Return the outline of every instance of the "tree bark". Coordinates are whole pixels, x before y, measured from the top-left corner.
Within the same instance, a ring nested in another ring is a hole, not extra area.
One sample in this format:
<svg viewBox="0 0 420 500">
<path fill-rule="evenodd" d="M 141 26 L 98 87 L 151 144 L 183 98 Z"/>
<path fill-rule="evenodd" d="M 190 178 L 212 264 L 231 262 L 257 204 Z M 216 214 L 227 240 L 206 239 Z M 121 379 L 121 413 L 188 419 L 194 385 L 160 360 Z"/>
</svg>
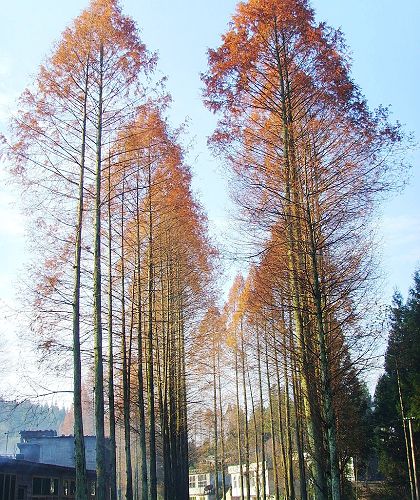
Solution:
<svg viewBox="0 0 420 500">
<path fill-rule="evenodd" d="M 147 460 L 146 437 L 145 413 L 144 402 L 144 391 L 143 368 L 143 329 L 142 301 L 141 278 L 141 262 L 140 255 L 141 249 L 140 228 L 139 177 L 139 172 L 137 172 L 136 187 L 136 213 L 137 217 L 136 226 L 136 252 L 137 260 L 136 264 L 137 270 L 137 350 L 138 354 L 137 367 L 137 372 L 138 390 L 137 394 L 139 414 L 139 438 L 141 469 L 141 500 L 147 500 L 148 494 Z"/>
<path fill-rule="evenodd" d="M 148 303 L 148 324 L 147 349 L 148 379 L 148 400 L 149 422 L 149 492 L 150 500 L 157 500 L 157 475 L 156 452 L 156 429 L 155 406 L 154 370 L 153 337 L 153 297 L 154 291 L 153 287 L 154 283 L 153 272 L 153 227 L 152 204 L 152 191 L 151 160 L 149 156 L 148 167 Z"/>
<path fill-rule="evenodd" d="M 99 58 L 98 106 L 96 151 L 95 196 L 94 255 L 94 281 L 93 285 L 94 297 L 94 349 L 95 381 L 95 409 L 96 443 L 96 463 L 97 485 L 96 496 L 97 500 L 106 500 L 106 474 L 105 447 L 104 418 L 104 394 L 103 371 L 102 335 L 101 274 L 101 188 L 102 154 L 103 82 L 103 47 L 101 44 Z"/>
<path fill-rule="evenodd" d="M 249 439 L 248 412 L 247 393 L 246 387 L 245 358 L 245 353 L 243 331 L 243 317 L 241 317 L 240 324 L 241 355 L 242 388 L 243 389 L 244 407 L 244 421 L 245 427 L 244 431 L 245 437 L 245 475 L 246 485 L 247 495 L 246 493 L 247 500 L 250 500 L 250 475 L 249 466 L 250 462 Z"/>
<path fill-rule="evenodd" d="M 109 452 L 110 458 L 110 496 L 111 500 L 117 499 L 116 466 L 116 427 L 115 406 L 114 383 L 114 364 L 113 341 L 113 287 L 112 264 L 112 225 L 111 202 L 111 168 L 109 159 L 108 170 L 108 400 L 109 412 L 110 448 Z"/>
<path fill-rule="evenodd" d="M 86 471 L 85 448 L 84 441 L 81 394 L 82 386 L 81 358 L 80 335 L 80 298 L 81 276 L 82 237 L 83 217 L 84 191 L 85 156 L 86 150 L 87 101 L 89 76 L 89 61 L 87 61 L 83 102 L 82 132 L 78 197 L 77 217 L 75 247 L 74 279 L 73 302 L 73 322 L 72 326 L 73 330 L 73 395 L 75 451 L 76 489 L 76 500 L 86 500 L 88 493 L 88 484 Z"/>
</svg>

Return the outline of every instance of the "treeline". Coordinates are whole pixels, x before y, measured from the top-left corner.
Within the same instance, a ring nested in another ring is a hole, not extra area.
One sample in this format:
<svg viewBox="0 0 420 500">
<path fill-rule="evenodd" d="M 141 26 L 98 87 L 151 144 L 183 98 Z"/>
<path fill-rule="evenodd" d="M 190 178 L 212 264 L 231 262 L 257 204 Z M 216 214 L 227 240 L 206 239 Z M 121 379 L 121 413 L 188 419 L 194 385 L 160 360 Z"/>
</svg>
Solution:
<svg viewBox="0 0 420 500">
<path fill-rule="evenodd" d="M 260 498 L 268 497 L 268 489 L 275 498 L 313 498 L 315 488 L 311 468 L 315 458 L 308 442 L 298 360 L 301 354 L 293 345 L 293 333 L 290 325 L 285 324 L 284 318 L 258 313 L 255 302 L 257 273 L 255 267 L 246 280 L 237 275 L 224 308 L 220 311 L 215 307 L 209 309 L 197 332 L 202 347 L 196 351 L 196 364 L 202 376 L 202 405 L 192 415 L 190 464 L 198 471 L 212 470 L 222 478 L 215 498 L 226 498 L 229 482 L 227 471 L 228 465 L 239 465 L 245 472 L 241 480 L 242 498 L 249 498 L 250 486 Z M 415 498 L 418 489 L 417 466 L 419 461 L 420 329 L 420 273 L 416 271 L 406 302 L 397 291 L 387 314 L 388 345 L 385 354 L 384 372 L 379 379 L 372 399 L 345 347 L 335 353 L 334 376 L 334 409 L 336 418 L 338 458 L 340 470 L 341 498 L 354 498 L 357 488 L 371 499 Z"/>
<path fill-rule="evenodd" d="M 124 437 L 124 486 L 126 498 L 156 499 L 158 495 L 172 499 L 188 497 L 188 457 L 185 346 L 193 326 L 212 287 L 215 251 L 207 236 L 206 216 L 191 191 L 191 174 L 180 143 L 181 129 L 173 131 L 167 123 L 165 112 L 170 98 L 154 75 L 156 56 L 147 50 L 132 19 L 123 15 L 117 0 L 92 0 L 89 7 L 69 26 L 39 72 L 34 84 L 22 94 L 17 115 L 13 121 L 9 157 L 16 180 L 23 187 L 24 201 L 32 222 L 34 262 L 29 272 L 33 292 L 26 295 L 33 310 L 32 332 L 38 346 L 43 350 L 45 361 L 55 369 L 73 369 L 74 403 L 73 401 L 76 469 L 76 499 L 88 497 L 84 448 L 82 379 L 90 380 L 93 389 L 96 439 L 97 499 L 116 498 L 116 427 L 121 427 Z M 105 448 L 105 434 L 109 435 L 111 454 L 108 469 Z M 134 485 L 133 466 L 134 455 L 141 471 Z M 135 451 L 131 443 L 135 434 L 138 445 Z"/>
<path fill-rule="evenodd" d="M 66 414 L 66 410 L 55 405 L 39 404 L 34 403 L 28 400 L 20 401 L 13 401 L 0 399 L 0 447 L 1 453 L 13 454 L 18 451 L 15 444 L 20 441 L 19 431 L 28 430 L 41 430 L 50 429 L 59 431 Z"/>
<path fill-rule="evenodd" d="M 379 469 L 388 483 L 380 498 L 417 498 L 419 493 L 418 470 L 416 466 L 420 459 L 420 298 L 420 271 L 414 274 L 414 281 L 405 303 L 399 291 L 394 296 L 390 311 L 390 330 L 387 349 L 385 355 L 384 373 L 380 378 L 375 389 L 374 406 L 375 445 L 379 456 Z"/>
<path fill-rule="evenodd" d="M 317 403 L 321 404 L 322 392 L 316 385 L 319 384 L 315 353 L 309 366 L 302 361 L 301 349 L 297 343 L 289 309 L 283 310 L 268 301 L 272 296 L 258 291 L 258 270 L 254 268 L 246 280 L 238 275 L 231 289 L 228 300 L 222 311 L 212 307 L 204 318 L 198 333 L 201 339 L 207 339 L 196 354 L 199 365 L 205 378 L 204 388 L 208 384 L 205 408 L 195 416 L 203 424 L 192 427 L 193 453 L 191 459 L 197 469 L 205 469 L 208 461 L 214 464 L 215 475 L 221 474 L 223 479 L 215 498 L 227 498 L 227 465 L 239 465 L 245 472 L 240 478 L 243 499 L 250 498 L 252 488 L 261 499 L 272 495 L 275 499 L 314 498 L 317 486 L 313 470 L 319 457 L 311 439 L 310 431 L 322 433 L 325 421 L 321 412 L 312 428 L 308 422 L 310 415 L 305 403 L 309 391 L 315 391 Z M 370 397 L 366 387 L 360 379 L 358 370 L 351 359 L 343 337 L 335 339 L 334 350 L 329 351 L 331 362 L 329 368 L 331 375 L 337 459 L 339 470 L 339 498 L 352 498 L 351 479 L 365 477 L 372 450 L 372 413 Z M 310 388 L 302 383 L 303 369 L 311 370 Z M 321 458 L 327 461 L 327 444 L 325 435 Z"/>
<path fill-rule="evenodd" d="M 365 331 L 361 326 L 374 273 L 369 221 L 381 196 L 392 187 L 397 169 L 395 155 L 403 138 L 398 127 L 391 124 L 384 109 L 372 112 L 350 76 L 346 48 L 340 32 L 316 21 L 307 1 L 251 0 L 240 4 L 219 47 L 208 52 L 209 70 L 203 75 L 206 105 L 221 117 L 210 143 L 216 152 L 224 156 L 230 173 L 245 232 L 254 244 L 255 266 L 245 283 L 236 282 L 228 305 L 227 324 L 234 333 L 234 366 L 242 375 L 235 380 L 245 412 L 253 403 L 248 387 L 247 367 L 253 357 L 265 369 L 266 400 L 275 386 L 291 394 L 296 416 L 295 456 L 287 418 L 291 418 L 291 408 L 284 407 L 284 416 L 272 430 L 273 461 L 277 455 L 273 446 L 280 446 L 278 454 L 285 466 L 284 492 L 279 493 L 280 481 L 276 480 L 275 497 L 295 498 L 292 461 L 297 457 L 301 498 L 338 499 L 345 497 L 343 471 L 349 446 L 353 444 L 350 419 L 357 416 L 357 402 L 361 393 L 352 359 L 362 355 Z M 248 467 L 249 447 L 246 440 L 244 452 L 239 449 L 239 459 Z M 255 349 L 253 356 L 245 353 L 245 341 Z M 274 442 L 277 435 L 282 435 L 281 442 Z"/>
<path fill-rule="evenodd" d="M 155 74 L 156 56 L 147 50 L 132 19 L 122 14 L 117 0 L 92 0 L 89 7 L 67 28 L 31 87 L 22 94 L 7 153 L 32 222 L 34 263 L 29 272 L 32 293 L 25 294 L 34 314 L 30 330 L 50 366 L 73 371 L 76 457 L 76 499 L 88 497 L 83 436 L 82 379 L 92 375 L 97 453 L 97 499 L 116 498 L 116 428 L 122 429 L 124 444 L 124 483 L 126 499 L 188 498 L 189 447 L 187 410 L 197 394 L 197 368 L 210 363 L 216 472 L 224 470 L 229 457 L 224 449 L 223 388 L 224 370 L 230 369 L 235 390 L 237 461 L 248 472 L 241 478 L 242 494 L 250 495 L 250 464 L 253 459 L 264 468 L 269 454 L 273 462 L 275 497 L 329 499 L 345 498 L 345 470 L 350 458 L 362 454 L 366 395 L 354 360 L 364 357 L 366 329 L 362 327 L 374 275 L 370 220 L 380 197 L 397 185 L 403 137 L 399 127 L 390 123 L 385 108 L 372 113 L 349 73 L 349 63 L 341 33 L 316 20 L 307 0 L 250 0 L 240 3 L 219 48 L 209 51 L 209 70 L 203 75 L 205 104 L 221 118 L 210 143 L 231 174 L 234 197 L 239 208 L 244 238 L 252 247 L 253 264 L 247 277 L 237 276 L 225 306 L 217 310 L 214 288 L 217 253 L 208 237 L 206 216 L 191 191 L 191 172 L 184 160 L 180 129 L 171 129 L 165 115 L 170 98 Z M 106 467 L 105 434 L 111 442 L 110 471 Z"/>
</svg>

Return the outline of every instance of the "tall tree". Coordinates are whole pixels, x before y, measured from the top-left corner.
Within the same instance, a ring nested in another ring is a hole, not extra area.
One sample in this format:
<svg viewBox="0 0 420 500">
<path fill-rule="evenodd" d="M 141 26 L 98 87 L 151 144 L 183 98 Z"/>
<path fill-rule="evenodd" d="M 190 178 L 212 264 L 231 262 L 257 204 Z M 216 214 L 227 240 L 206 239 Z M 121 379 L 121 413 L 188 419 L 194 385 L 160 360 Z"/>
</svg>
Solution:
<svg viewBox="0 0 420 500">
<path fill-rule="evenodd" d="M 188 455 L 186 350 L 185 345 L 190 322 L 200 311 L 212 274 L 212 258 L 214 251 L 206 237 L 205 218 L 190 189 L 191 175 L 187 166 L 183 164 L 182 150 L 177 142 L 177 132 L 170 131 L 163 114 L 163 109 L 156 103 L 148 102 L 138 109 L 135 119 L 121 132 L 115 154 L 114 169 L 115 178 L 126 179 L 124 202 L 125 207 L 124 242 L 120 247 L 124 260 L 132 270 L 130 280 L 133 292 L 133 302 L 137 312 L 135 323 L 138 331 L 137 368 L 137 390 L 140 416 L 138 427 L 141 443 L 146 435 L 145 416 L 148 421 L 147 429 L 149 470 L 143 469 L 142 495 L 147 484 L 149 499 L 162 493 L 165 498 L 184 498 L 188 493 Z M 161 485 L 157 473 L 158 460 L 163 462 L 163 481 Z M 142 452 L 142 468 L 147 454 Z M 145 442 L 140 447 L 145 450 Z"/>
<path fill-rule="evenodd" d="M 55 197 L 55 213 L 49 209 L 49 222 L 54 221 L 66 231 L 70 222 L 59 208 L 64 203 L 69 213 L 76 211 L 75 237 L 67 236 L 68 242 L 75 247 L 73 314 L 74 394 L 77 478 L 77 496 L 84 499 L 87 494 L 87 485 L 84 467 L 80 396 L 81 378 L 80 335 L 80 314 L 82 228 L 84 212 L 93 200 L 94 219 L 93 245 L 94 249 L 93 270 L 93 287 L 95 374 L 95 393 L 97 448 L 97 498 L 105 498 L 104 384 L 102 358 L 102 316 L 101 227 L 103 148 L 112 142 L 123 123 L 129 118 L 136 100 L 143 95 L 139 76 L 153 67 L 154 59 L 147 52 L 138 36 L 134 22 L 123 14 L 116 0 L 92 0 L 90 5 L 63 34 L 62 39 L 55 52 L 41 68 L 34 89 L 25 91 L 21 99 L 22 107 L 14 123 L 16 139 L 11 151 L 17 166 L 15 170 L 26 182 L 43 194 L 50 190 L 43 207 L 50 205 Z M 88 198 L 85 202 L 86 172 L 90 173 Z M 78 170 L 80 178 L 74 179 Z"/>
<path fill-rule="evenodd" d="M 406 303 L 398 292 L 394 294 L 392 306 L 390 310 L 390 329 L 387 349 L 385 355 L 384 373 L 380 378 L 376 386 L 374 402 L 374 420 L 376 428 L 380 470 L 389 478 L 397 484 L 405 485 L 407 492 L 411 486 L 412 495 L 415 489 L 413 462 L 407 423 L 404 418 L 414 417 L 414 431 L 415 459 L 419 461 L 419 432 L 417 422 L 419 418 L 420 358 L 419 342 L 420 328 L 420 271 L 415 272 L 413 285 L 409 292 Z"/>
<path fill-rule="evenodd" d="M 206 85 L 205 100 L 210 109 L 223 114 L 212 140 L 214 147 L 226 155 L 237 182 L 236 197 L 254 234 L 260 237 L 259 248 L 272 249 L 271 242 L 267 242 L 267 233 L 282 241 L 286 251 L 288 290 L 292 310 L 300 377 L 316 498 L 323 499 L 330 495 L 335 500 L 341 497 L 332 365 L 334 354 L 332 347 L 336 336 L 340 334 L 332 318 L 342 325 L 348 316 L 349 303 L 353 306 L 366 287 L 369 264 L 366 239 L 366 220 L 375 205 L 375 195 L 389 188 L 393 164 L 385 156 L 401 138 L 397 128 L 388 124 L 385 113 L 371 114 L 357 88 L 349 77 L 344 45 L 340 33 L 322 24 L 316 24 L 313 12 L 305 0 L 250 0 L 240 4 L 220 47 L 209 51 L 209 69 L 203 78 Z"/>
</svg>

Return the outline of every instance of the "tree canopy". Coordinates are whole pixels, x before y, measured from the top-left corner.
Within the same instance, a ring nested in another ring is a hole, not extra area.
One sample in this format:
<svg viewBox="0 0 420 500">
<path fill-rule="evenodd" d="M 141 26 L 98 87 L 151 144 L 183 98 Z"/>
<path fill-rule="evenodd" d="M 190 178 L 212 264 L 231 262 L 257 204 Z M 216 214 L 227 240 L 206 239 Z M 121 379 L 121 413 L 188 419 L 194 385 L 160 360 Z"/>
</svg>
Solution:
<svg viewBox="0 0 420 500">
<path fill-rule="evenodd" d="M 380 461 L 379 467 L 385 477 L 400 484 L 408 485 L 409 481 L 410 444 L 408 424 L 402 418 L 413 418 L 414 443 L 418 443 L 420 432 L 420 407 L 419 403 L 420 393 L 420 271 L 416 271 L 414 275 L 414 282 L 408 293 L 408 297 L 405 303 L 399 291 L 394 294 L 393 301 L 389 314 L 389 332 L 388 343 L 385 355 L 384 371 L 377 383 L 374 400 L 374 411 L 377 445 Z M 417 462 L 419 458 L 419 450 L 417 445 L 416 454 Z"/>
</svg>

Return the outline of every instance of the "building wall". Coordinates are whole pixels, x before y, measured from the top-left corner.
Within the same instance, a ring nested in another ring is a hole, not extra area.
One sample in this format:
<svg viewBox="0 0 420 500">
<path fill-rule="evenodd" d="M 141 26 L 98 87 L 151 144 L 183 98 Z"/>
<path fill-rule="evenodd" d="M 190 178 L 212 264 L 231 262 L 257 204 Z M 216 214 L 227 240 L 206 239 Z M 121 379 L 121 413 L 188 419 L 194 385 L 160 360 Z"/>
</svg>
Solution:
<svg viewBox="0 0 420 500">
<path fill-rule="evenodd" d="M 257 475 L 257 464 L 253 463 L 249 464 L 250 484 L 250 495 L 252 499 L 257 499 L 257 491 L 256 482 L 259 481 L 260 493 L 260 497 L 262 493 L 264 480 L 262 472 L 262 463 L 258 463 L 258 478 Z M 232 499 L 238 499 L 242 498 L 241 481 L 241 474 L 239 465 L 228 466 L 228 472 L 230 476 L 232 485 L 231 492 Z M 270 466 L 266 463 L 265 474 L 266 493 L 270 498 L 274 490 L 273 477 L 273 472 Z M 244 489 L 243 494 L 246 498 L 247 492 L 245 474 L 245 465 L 242 465 L 243 483 L 243 487 Z"/>
<path fill-rule="evenodd" d="M 24 460 L 8 459 L 4 459 L 0 458 L 0 499 L 5 500 L 69 500 L 75 497 L 75 469 L 49 464 L 30 462 Z M 95 479 L 96 475 L 94 471 L 88 471 L 88 498 L 85 500 L 94 500 L 95 496 Z"/>
<path fill-rule="evenodd" d="M 190 471 L 189 476 L 189 496 L 190 500 L 215 500 L 215 472 L 201 472 L 194 470 L 196 471 Z M 219 491 L 221 491 L 222 485 L 222 474 L 219 470 L 218 477 Z M 229 487 L 230 485 L 230 477 L 226 474 L 225 478 L 226 486 Z M 214 487 L 212 489 L 205 491 L 205 488 L 210 486 Z"/>
<path fill-rule="evenodd" d="M 25 460 L 35 461 L 36 462 L 71 467 L 75 467 L 74 456 L 74 436 L 61 436 L 59 437 L 47 437 L 31 438 L 29 442 L 23 443 L 18 443 L 19 449 Z M 86 469 L 91 470 L 95 470 L 96 464 L 96 438 L 93 436 L 85 436 Z"/>
</svg>

